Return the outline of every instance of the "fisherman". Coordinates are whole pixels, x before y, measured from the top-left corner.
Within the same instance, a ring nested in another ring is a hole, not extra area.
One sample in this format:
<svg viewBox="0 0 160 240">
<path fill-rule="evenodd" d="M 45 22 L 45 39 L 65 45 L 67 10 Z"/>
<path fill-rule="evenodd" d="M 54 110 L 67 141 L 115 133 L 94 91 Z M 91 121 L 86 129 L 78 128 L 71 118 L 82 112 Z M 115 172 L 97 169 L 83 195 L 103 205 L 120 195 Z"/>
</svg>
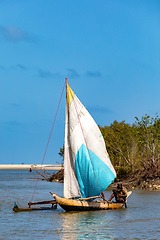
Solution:
<svg viewBox="0 0 160 240">
<path fill-rule="evenodd" d="M 127 191 L 125 187 L 124 188 L 122 184 L 120 181 L 117 185 L 117 189 L 115 190 L 113 190 L 113 192 L 111 196 L 108 201 L 110 201 L 115 197 L 116 202 L 119 203 L 126 203 L 127 195 Z"/>
</svg>

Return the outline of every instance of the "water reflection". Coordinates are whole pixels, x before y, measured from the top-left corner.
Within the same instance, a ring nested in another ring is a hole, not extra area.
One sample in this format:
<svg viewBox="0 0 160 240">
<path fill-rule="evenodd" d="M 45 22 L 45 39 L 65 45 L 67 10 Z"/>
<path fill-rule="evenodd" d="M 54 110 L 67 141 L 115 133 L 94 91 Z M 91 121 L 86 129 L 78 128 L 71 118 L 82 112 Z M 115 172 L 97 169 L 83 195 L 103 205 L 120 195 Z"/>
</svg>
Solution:
<svg viewBox="0 0 160 240">
<path fill-rule="evenodd" d="M 60 231 L 61 231 L 61 239 L 106 239 L 110 240 L 129 239 L 160 239 L 160 223 L 159 208 L 160 204 L 159 202 L 160 192 L 151 192 L 136 190 L 132 195 L 129 200 L 127 209 L 111 210 L 91 212 L 75 212 L 71 213 L 59 212 L 58 216 L 57 216 L 61 225 Z M 154 206 L 152 209 L 153 203 L 154 201 Z"/>
<path fill-rule="evenodd" d="M 113 218 L 112 220 L 110 213 L 108 216 L 106 215 L 107 211 L 97 211 L 95 212 L 80 212 L 66 213 L 62 213 L 58 216 L 61 218 L 62 224 L 62 239 L 87 239 L 85 238 L 94 239 L 105 239 L 103 238 L 111 239 L 115 239 L 115 236 L 113 236 L 113 228 L 112 224 Z"/>
</svg>

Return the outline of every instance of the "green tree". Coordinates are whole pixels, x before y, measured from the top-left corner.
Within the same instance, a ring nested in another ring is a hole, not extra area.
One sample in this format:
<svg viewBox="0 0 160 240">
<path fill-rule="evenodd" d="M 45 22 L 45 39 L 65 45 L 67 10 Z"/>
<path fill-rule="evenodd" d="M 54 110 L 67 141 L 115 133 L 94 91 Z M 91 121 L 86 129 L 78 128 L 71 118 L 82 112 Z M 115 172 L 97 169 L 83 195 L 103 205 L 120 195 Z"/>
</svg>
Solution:
<svg viewBox="0 0 160 240">
<path fill-rule="evenodd" d="M 136 122 L 138 137 L 139 153 L 141 157 L 140 160 L 144 168 L 158 168 L 159 164 L 160 150 L 160 120 L 157 114 L 156 115 L 154 118 L 150 117 L 149 115 L 145 114 L 146 115 L 140 118 L 142 119 L 138 119 L 136 116 Z"/>
<path fill-rule="evenodd" d="M 104 137 L 107 149 L 109 153 L 111 160 L 114 164 L 114 166 L 125 167 L 131 170 L 136 167 L 137 163 L 137 155 L 138 149 L 137 142 L 137 138 L 136 133 L 137 135 L 136 126 L 134 125 L 130 126 L 130 125 L 125 123 L 125 121 L 123 121 L 119 123 L 117 121 L 113 121 L 115 122 L 109 127 L 105 126 L 104 128 L 101 128 L 102 133 Z"/>
<path fill-rule="evenodd" d="M 62 158 L 62 162 L 64 162 L 64 143 L 62 149 L 61 147 L 59 152 L 60 153 L 58 153 L 61 158 Z"/>
</svg>

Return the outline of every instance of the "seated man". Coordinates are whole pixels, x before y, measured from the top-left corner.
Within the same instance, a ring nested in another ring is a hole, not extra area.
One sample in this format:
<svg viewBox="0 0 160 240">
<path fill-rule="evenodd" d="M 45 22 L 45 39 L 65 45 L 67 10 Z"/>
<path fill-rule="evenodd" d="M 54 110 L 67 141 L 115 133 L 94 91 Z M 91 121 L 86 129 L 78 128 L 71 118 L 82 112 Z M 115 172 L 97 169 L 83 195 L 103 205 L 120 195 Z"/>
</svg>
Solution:
<svg viewBox="0 0 160 240">
<path fill-rule="evenodd" d="M 117 185 L 117 189 L 115 190 L 113 190 L 113 192 L 109 200 L 107 201 L 110 201 L 115 197 L 116 202 L 119 203 L 125 203 L 126 201 L 127 196 L 127 192 L 126 188 L 122 186 L 122 183 L 118 183 Z"/>
</svg>

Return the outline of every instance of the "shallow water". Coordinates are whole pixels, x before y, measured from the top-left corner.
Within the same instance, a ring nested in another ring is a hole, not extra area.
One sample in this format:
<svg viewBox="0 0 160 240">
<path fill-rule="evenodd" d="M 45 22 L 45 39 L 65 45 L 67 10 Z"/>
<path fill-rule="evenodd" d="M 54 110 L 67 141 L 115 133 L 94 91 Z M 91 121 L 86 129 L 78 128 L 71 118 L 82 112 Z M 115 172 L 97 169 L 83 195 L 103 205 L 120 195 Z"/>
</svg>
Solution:
<svg viewBox="0 0 160 240">
<path fill-rule="evenodd" d="M 128 200 L 128 208 L 124 209 L 88 212 L 79 212 L 65 213 L 59 206 L 57 210 L 45 211 L 39 211 L 15 213 L 12 209 L 15 201 L 19 207 L 27 207 L 27 203 L 31 200 L 32 194 L 35 186 L 36 180 L 31 178 L 38 176 L 35 172 L 30 173 L 28 170 L 0 170 L 0 239 L 48 239 L 110 239 L 114 240 L 125 239 L 160 239 L 160 192 L 153 192 L 141 190 L 134 190 Z M 33 201 L 52 200 L 52 197 L 49 193 L 49 191 L 54 192 L 63 197 L 63 183 L 52 183 L 39 180 L 34 197 Z M 104 192 L 107 200 L 112 192 L 109 190 Z"/>
</svg>

